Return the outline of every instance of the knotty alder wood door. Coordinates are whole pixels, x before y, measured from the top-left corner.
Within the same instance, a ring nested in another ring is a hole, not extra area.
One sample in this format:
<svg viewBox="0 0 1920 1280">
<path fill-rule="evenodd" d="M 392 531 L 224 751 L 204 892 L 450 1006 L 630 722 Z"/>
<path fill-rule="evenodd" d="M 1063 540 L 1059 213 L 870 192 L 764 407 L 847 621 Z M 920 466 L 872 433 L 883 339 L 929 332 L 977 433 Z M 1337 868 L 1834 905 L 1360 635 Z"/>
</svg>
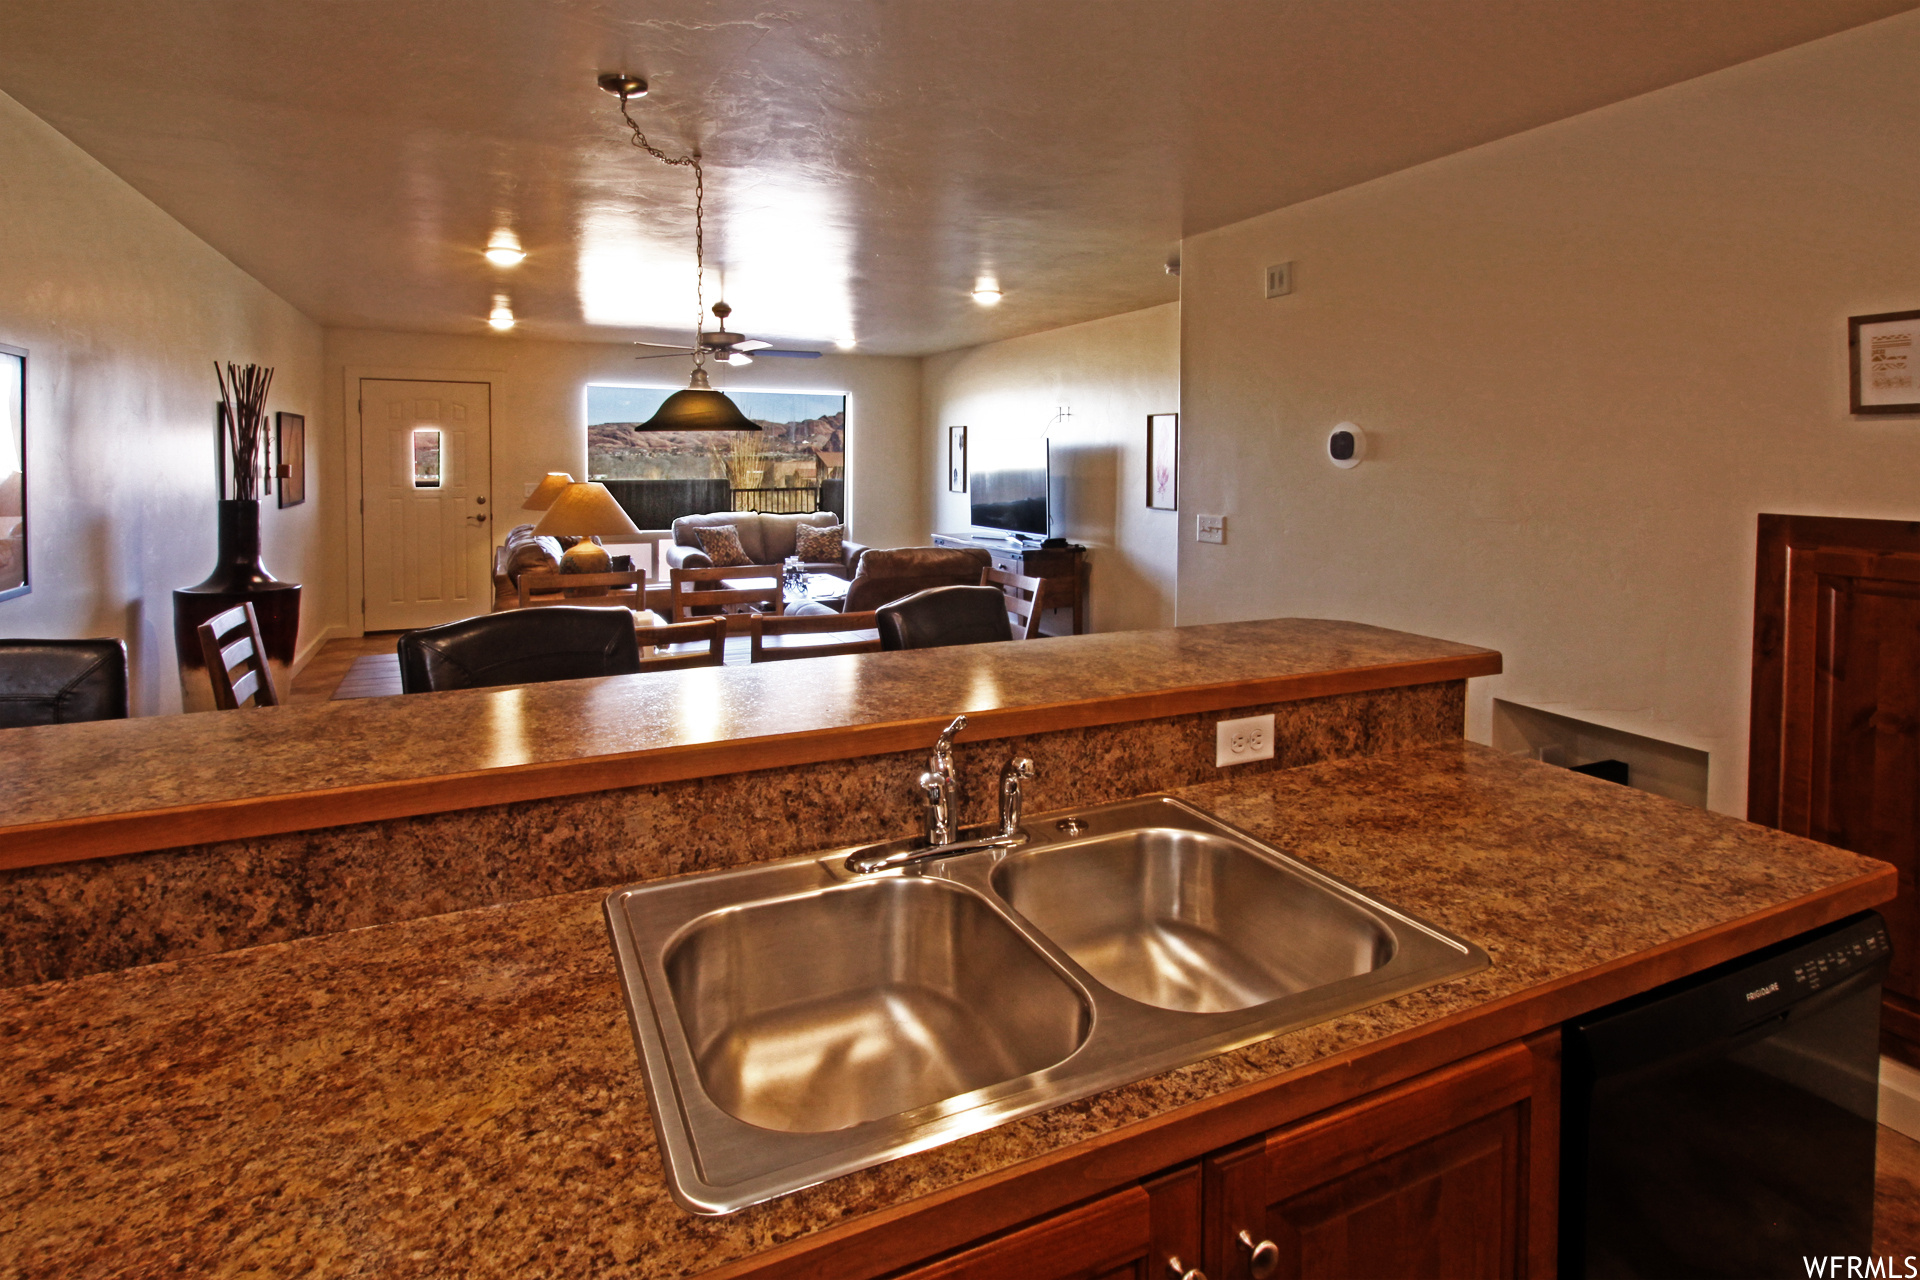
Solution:
<svg viewBox="0 0 1920 1280">
<path fill-rule="evenodd" d="M 1205 1163 L 1205 1274 L 1215 1280 L 1326 1277 L 1520 1277 L 1553 1275 L 1557 1205 L 1558 1033 L 1494 1050 L 1210 1158 Z"/>
<path fill-rule="evenodd" d="M 1895 944 L 1883 1011 L 1883 1051 L 1920 1066 L 1920 908 L 1916 904 L 1915 873 L 1920 861 L 1920 523 L 1764 515 L 1759 524 L 1748 819 L 1887 861 L 1899 870 L 1899 896 L 1882 908 Z"/>
</svg>

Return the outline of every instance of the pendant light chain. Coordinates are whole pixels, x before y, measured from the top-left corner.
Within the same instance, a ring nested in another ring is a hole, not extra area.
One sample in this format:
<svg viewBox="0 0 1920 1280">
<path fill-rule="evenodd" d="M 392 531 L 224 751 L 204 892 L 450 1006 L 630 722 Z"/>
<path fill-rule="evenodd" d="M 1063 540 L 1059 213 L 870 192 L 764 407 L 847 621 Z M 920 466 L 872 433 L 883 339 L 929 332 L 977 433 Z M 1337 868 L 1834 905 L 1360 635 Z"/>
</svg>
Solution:
<svg viewBox="0 0 1920 1280">
<path fill-rule="evenodd" d="M 699 153 L 695 151 L 680 157 L 671 156 L 652 144 L 628 111 L 628 96 L 623 92 L 619 97 L 621 114 L 631 131 L 633 145 L 666 165 L 691 167 L 695 181 L 696 207 L 696 321 L 694 333 L 694 358 L 696 369 L 703 363 L 705 354 L 700 342 L 704 323 L 704 235 L 703 216 L 704 194 L 704 173 Z"/>
</svg>

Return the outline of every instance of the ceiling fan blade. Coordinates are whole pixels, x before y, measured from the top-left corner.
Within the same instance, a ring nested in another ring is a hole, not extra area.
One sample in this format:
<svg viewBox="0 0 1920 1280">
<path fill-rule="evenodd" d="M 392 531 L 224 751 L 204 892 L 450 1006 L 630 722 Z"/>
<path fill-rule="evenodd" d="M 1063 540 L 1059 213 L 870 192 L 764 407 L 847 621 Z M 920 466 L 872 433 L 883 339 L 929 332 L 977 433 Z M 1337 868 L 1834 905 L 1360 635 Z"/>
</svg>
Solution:
<svg viewBox="0 0 1920 1280">
<path fill-rule="evenodd" d="M 640 342 L 636 341 L 632 345 L 657 348 L 691 355 L 696 348 L 680 345 L 660 344 L 648 342 Z"/>
<path fill-rule="evenodd" d="M 761 340 L 746 340 L 733 345 L 734 351 L 749 352 L 769 348 L 771 344 Z"/>
<path fill-rule="evenodd" d="M 757 354 L 764 356 L 786 357 L 793 358 L 819 358 L 823 353 L 815 351 L 807 351 L 771 348 L 758 350 Z"/>
<path fill-rule="evenodd" d="M 668 351 L 657 354 L 640 355 L 633 358 L 640 360 L 666 358 L 683 358 L 692 353 L 681 351 Z"/>
</svg>

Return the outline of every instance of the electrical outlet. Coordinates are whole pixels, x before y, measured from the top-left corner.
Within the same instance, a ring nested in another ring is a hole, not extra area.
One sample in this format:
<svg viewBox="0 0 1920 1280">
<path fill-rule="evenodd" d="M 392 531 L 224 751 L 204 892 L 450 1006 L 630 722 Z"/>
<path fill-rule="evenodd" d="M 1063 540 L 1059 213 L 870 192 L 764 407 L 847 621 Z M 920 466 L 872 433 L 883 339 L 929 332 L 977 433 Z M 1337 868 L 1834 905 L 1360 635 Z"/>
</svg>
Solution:
<svg viewBox="0 0 1920 1280">
<path fill-rule="evenodd" d="M 1272 713 L 1240 719 L 1218 721 L 1216 727 L 1216 766 L 1221 767 L 1274 758 L 1275 717 Z"/>
<path fill-rule="evenodd" d="M 1224 515 L 1203 515 L 1196 515 L 1196 540 L 1202 542 L 1225 543 L 1226 518 Z"/>
<path fill-rule="evenodd" d="M 1286 295 L 1292 293 L 1292 284 L 1293 262 L 1287 262 L 1266 267 L 1264 275 L 1264 296 L 1269 299 Z"/>
</svg>

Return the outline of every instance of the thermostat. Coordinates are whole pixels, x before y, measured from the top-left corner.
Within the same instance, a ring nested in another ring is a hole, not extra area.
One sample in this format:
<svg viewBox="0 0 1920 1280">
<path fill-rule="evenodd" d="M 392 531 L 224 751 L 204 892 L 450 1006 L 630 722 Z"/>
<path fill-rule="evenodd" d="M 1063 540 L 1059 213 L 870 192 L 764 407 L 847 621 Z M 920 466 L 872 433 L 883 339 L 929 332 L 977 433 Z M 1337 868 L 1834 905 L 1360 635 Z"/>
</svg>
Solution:
<svg viewBox="0 0 1920 1280">
<path fill-rule="evenodd" d="M 1362 429 L 1352 422 L 1341 422 L 1330 431 L 1326 441 L 1327 456 L 1335 466 L 1344 469 L 1349 469 L 1359 464 L 1364 458 L 1366 450 L 1366 438 Z"/>
</svg>

